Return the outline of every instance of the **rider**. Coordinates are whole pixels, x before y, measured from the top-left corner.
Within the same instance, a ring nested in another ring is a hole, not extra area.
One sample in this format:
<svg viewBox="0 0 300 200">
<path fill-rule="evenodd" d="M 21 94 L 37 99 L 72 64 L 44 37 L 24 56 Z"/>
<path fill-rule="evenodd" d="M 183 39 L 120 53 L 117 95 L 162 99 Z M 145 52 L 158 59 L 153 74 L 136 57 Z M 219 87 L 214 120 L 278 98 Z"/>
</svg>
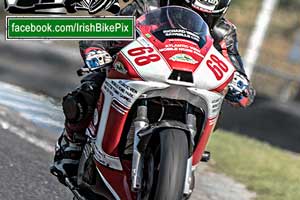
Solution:
<svg viewBox="0 0 300 200">
<path fill-rule="evenodd" d="M 81 55 L 86 64 L 82 69 L 88 71 L 94 71 L 81 80 L 82 85 L 74 91 L 66 95 L 63 99 L 63 110 L 66 118 L 65 125 L 65 130 L 57 142 L 54 160 L 54 164 L 51 168 L 51 172 L 58 177 L 61 182 L 64 182 L 64 176 L 75 176 L 77 173 L 77 169 L 82 150 L 86 140 L 85 131 L 89 124 L 95 107 L 98 100 L 101 86 L 105 78 L 105 73 L 101 72 L 101 66 L 112 62 L 111 55 L 128 43 L 112 41 L 79 41 Z M 214 39 L 214 45 L 223 55 L 226 58 L 233 64 L 237 70 L 233 80 L 229 85 L 229 90 L 227 93 L 226 98 L 231 104 L 243 107 L 249 106 L 254 100 L 255 92 L 246 76 L 242 61 L 238 51 L 237 44 L 236 27 L 223 17 L 229 7 L 231 0 L 161 0 L 160 2 L 156 0 L 135 0 L 119 12 L 120 15 L 133 15 L 137 17 L 141 15 L 148 10 L 160 6 L 175 5 L 184 6 L 192 9 L 202 16 L 209 26 L 211 34 Z"/>
</svg>

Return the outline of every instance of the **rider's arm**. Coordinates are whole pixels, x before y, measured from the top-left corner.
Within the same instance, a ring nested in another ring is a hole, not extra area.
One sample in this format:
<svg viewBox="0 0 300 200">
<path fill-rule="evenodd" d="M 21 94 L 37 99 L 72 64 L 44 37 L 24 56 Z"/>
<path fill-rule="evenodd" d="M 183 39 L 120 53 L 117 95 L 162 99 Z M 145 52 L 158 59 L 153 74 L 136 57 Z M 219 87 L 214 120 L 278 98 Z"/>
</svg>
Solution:
<svg viewBox="0 0 300 200">
<path fill-rule="evenodd" d="M 234 28 L 233 30 L 233 27 L 229 33 L 225 36 L 224 42 L 225 42 L 228 55 L 229 60 L 230 60 L 233 65 L 237 70 L 238 71 L 244 74 L 245 74 L 245 72 L 242 60 L 238 50 L 238 43 L 236 29 Z M 224 51 L 226 51 L 225 48 Z"/>
<path fill-rule="evenodd" d="M 217 48 L 223 55 L 227 60 L 231 62 L 231 63 L 237 70 L 239 72 L 245 75 L 245 72 L 242 60 L 238 50 L 238 43 L 236 26 L 224 18 L 222 18 L 218 24 L 214 27 L 212 35 L 218 44 L 217 43 Z"/>
<path fill-rule="evenodd" d="M 218 43 L 217 48 L 228 61 L 235 67 L 237 71 L 234 75 L 233 81 L 229 85 L 229 89 L 227 94 L 225 98 L 233 105 L 242 107 L 246 107 L 252 104 L 255 96 L 255 91 L 245 72 L 242 60 L 240 55 L 238 51 L 238 43 L 237 38 L 236 27 L 231 23 L 227 20 L 223 18 L 213 29 L 213 36 L 216 42 Z"/>
</svg>

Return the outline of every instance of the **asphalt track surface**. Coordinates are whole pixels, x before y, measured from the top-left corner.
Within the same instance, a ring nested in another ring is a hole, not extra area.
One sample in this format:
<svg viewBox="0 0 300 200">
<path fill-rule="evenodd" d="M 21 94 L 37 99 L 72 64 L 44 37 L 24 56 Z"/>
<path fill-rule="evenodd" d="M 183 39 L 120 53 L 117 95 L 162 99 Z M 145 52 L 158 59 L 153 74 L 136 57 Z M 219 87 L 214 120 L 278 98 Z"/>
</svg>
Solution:
<svg viewBox="0 0 300 200">
<path fill-rule="evenodd" d="M 17 114 L 6 108 L 0 107 L 0 159 L 0 200 L 39 200 L 46 199 L 50 200 L 65 199 L 72 199 L 71 193 L 58 183 L 56 179 L 49 174 L 49 167 L 52 159 L 53 145 L 48 146 L 41 143 L 39 147 L 33 144 L 37 138 L 49 142 L 49 144 L 54 144 L 56 136 L 51 134 L 46 134 L 46 130 L 37 127 Z M 28 139 L 32 142 L 27 141 Z M 27 140 L 24 139 L 25 136 Z"/>
</svg>

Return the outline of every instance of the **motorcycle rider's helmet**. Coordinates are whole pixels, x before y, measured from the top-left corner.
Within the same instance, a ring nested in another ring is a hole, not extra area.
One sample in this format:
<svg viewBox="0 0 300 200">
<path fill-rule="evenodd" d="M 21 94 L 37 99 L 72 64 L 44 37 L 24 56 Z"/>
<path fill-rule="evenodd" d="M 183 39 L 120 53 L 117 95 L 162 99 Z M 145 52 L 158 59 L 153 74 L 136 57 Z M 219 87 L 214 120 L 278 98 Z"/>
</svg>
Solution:
<svg viewBox="0 0 300 200">
<path fill-rule="evenodd" d="M 206 22 L 209 26 L 211 28 L 213 28 L 218 21 L 218 20 L 222 18 L 226 12 L 231 2 L 231 0 L 161 0 L 160 2 L 161 6 L 165 6 L 174 5 L 183 6 L 191 8 L 199 14 Z"/>
</svg>

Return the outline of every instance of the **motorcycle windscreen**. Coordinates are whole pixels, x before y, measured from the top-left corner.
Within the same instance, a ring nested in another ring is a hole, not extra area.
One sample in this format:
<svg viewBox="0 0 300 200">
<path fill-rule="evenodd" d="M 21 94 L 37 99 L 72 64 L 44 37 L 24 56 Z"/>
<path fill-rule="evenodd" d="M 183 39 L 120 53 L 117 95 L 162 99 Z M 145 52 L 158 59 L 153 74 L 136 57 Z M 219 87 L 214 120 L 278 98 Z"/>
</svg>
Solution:
<svg viewBox="0 0 300 200">
<path fill-rule="evenodd" d="M 193 11 L 189 9 L 183 7 L 175 6 L 171 6 L 167 7 L 164 7 L 150 11 L 137 19 L 137 29 L 143 34 L 147 37 L 147 34 L 151 33 L 153 35 L 161 42 L 165 42 L 165 40 L 172 38 L 179 38 L 192 41 L 198 44 L 199 48 L 201 48 L 206 44 L 206 40 L 207 36 L 210 36 L 209 29 L 207 25 L 200 15 Z"/>
</svg>

